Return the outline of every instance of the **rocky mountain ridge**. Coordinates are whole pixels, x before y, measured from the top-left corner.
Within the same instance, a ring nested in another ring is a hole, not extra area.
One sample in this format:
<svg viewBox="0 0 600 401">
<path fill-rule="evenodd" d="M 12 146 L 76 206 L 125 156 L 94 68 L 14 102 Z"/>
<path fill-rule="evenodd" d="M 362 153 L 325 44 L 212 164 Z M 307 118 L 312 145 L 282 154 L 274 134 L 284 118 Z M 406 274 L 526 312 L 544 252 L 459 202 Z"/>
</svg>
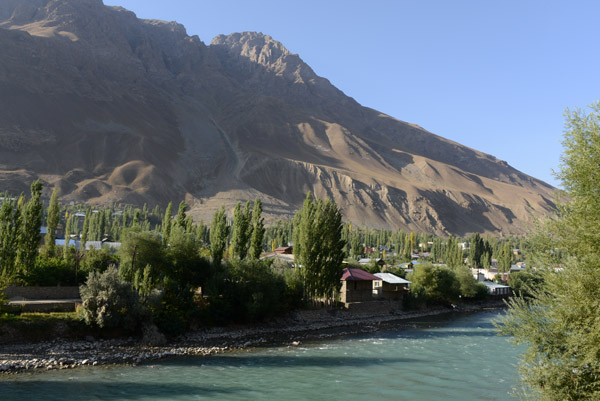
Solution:
<svg viewBox="0 0 600 401">
<path fill-rule="evenodd" d="M 270 36 L 252 32 L 216 36 L 208 47 L 196 36 L 189 36 L 179 23 L 138 19 L 124 8 L 104 6 L 100 0 L 1 0 L 0 5 L 0 149 L 0 189 L 21 193 L 37 177 L 59 188 L 62 200 L 159 204 L 186 199 L 195 217 L 208 219 L 216 207 L 260 196 L 271 219 L 291 216 L 309 190 L 335 200 L 348 220 L 369 226 L 460 235 L 470 232 L 524 233 L 533 218 L 553 211 L 553 187 L 518 171 L 502 161 L 363 106 L 341 92 Z"/>
</svg>

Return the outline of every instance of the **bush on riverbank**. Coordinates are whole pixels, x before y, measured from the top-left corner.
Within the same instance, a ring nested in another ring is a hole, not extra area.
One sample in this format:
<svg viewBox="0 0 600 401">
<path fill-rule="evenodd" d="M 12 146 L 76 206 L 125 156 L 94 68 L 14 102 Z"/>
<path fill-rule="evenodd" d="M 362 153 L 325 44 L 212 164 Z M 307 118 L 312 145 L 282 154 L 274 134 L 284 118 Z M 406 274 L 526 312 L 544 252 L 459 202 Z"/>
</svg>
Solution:
<svg viewBox="0 0 600 401">
<path fill-rule="evenodd" d="M 422 264 L 417 266 L 412 273 L 407 276 L 412 283 L 411 291 L 404 300 L 406 309 L 417 308 L 427 305 L 448 305 L 458 303 L 460 299 L 465 300 L 482 300 L 489 296 L 485 285 L 477 282 L 473 277 L 469 269 L 465 266 L 458 266 L 453 268 L 449 268 L 442 266 L 435 266 L 431 264 Z"/>
<path fill-rule="evenodd" d="M 221 324 L 230 322 L 247 323 L 260 321 L 281 314 L 302 304 L 303 289 L 295 276 L 290 273 L 280 273 L 273 270 L 263 262 L 257 261 L 236 261 L 226 265 L 217 281 L 209 300 L 210 306 L 208 310 L 208 317 L 212 323 Z"/>
<path fill-rule="evenodd" d="M 120 277 L 115 267 L 113 266 L 103 273 L 92 272 L 89 276 L 86 285 L 80 286 L 80 293 L 82 301 L 81 313 L 83 318 L 87 324 L 96 326 L 100 328 L 122 328 L 128 331 L 133 331 L 137 328 L 143 317 L 143 311 L 140 303 L 138 294 L 131 285 Z"/>
</svg>

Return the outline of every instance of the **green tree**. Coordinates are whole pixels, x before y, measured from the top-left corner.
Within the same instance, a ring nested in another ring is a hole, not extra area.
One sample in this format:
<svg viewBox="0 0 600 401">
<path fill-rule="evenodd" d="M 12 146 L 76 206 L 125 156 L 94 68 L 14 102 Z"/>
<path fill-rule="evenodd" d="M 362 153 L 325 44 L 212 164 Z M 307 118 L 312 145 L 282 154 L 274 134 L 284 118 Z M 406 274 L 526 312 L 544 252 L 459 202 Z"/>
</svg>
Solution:
<svg viewBox="0 0 600 401">
<path fill-rule="evenodd" d="M 163 244 L 167 244 L 168 243 L 171 230 L 171 225 L 172 225 L 171 221 L 172 215 L 172 202 L 169 202 L 169 203 L 166 209 L 164 217 L 162 221 L 162 234 Z"/>
<path fill-rule="evenodd" d="M 229 227 L 227 223 L 224 205 L 220 209 L 216 210 L 214 214 L 210 229 L 210 247 L 212 260 L 215 266 L 220 266 L 227 244 L 229 232 Z"/>
<path fill-rule="evenodd" d="M 31 184 L 31 198 L 26 205 L 22 216 L 23 220 L 19 242 L 19 246 L 17 256 L 17 263 L 25 274 L 34 268 L 36 259 L 38 254 L 38 250 L 41 239 L 40 231 L 41 227 L 43 206 L 42 208 L 41 197 L 42 185 L 41 181 L 37 180 Z"/>
<path fill-rule="evenodd" d="M 452 236 L 450 236 L 447 241 L 446 258 L 446 264 L 450 267 L 455 267 L 463 265 L 463 251 L 461 246 L 458 242 L 457 239 Z"/>
<path fill-rule="evenodd" d="M 363 253 L 364 249 L 361 243 L 360 242 L 360 234 L 357 229 L 355 229 L 349 233 L 351 249 L 350 247 L 350 255 L 353 259 L 358 260 L 360 259 Z"/>
<path fill-rule="evenodd" d="M 181 228 L 185 230 L 187 228 L 186 219 L 186 212 L 188 208 L 188 205 L 183 201 L 181 201 L 179 205 L 177 214 L 175 218 L 174 224 Z"/>
<path fill-rule="evenodd" d="M 252 226 L 251 223 L 250 206 L 250 202 L 247 202 L 243 210 L 241 208 L 241 204 L 239 201 L 235 207 L 233 215 L 233 222 L 231 244 L 232 253 L 231 257 L 237 259 L 243 259 L 247 256 Z"/>
<path fill-rule="evenodd" d="M 0 209 L 0 273 L 3 278 L 10 280 L 16 274 L 15 265 L 17 253 L 17 246 L 19 235 L 19 225 L 20 215 L 16 203 L 12 200 L 8 199 L 8 195 L 4 195 L 4 200 Z"/>
<path fill-rule="evenodd" d="M 169 267 L 163 246 L 161 246 L 161 240 L 158 234 L 154 232 L 142 231 L 138 228 L 134 227 L 124 231 L 122 244 L 118 251 L 118 255 L 121 262 L 119 268 L 120 275 L 129 282 L 134 282 L 136 278 L 143 274 L 146 267 L 150 266 L 151 277 L 153 285 L 161 281 L 168 272 Z"/>
<path fill-rule="evenodd" d="M 82 231 L 81 236 L 81 249 L 84 250 L 86 249 L 86 244 L 88 239 L 90 228 L 90 221 L 92 216 L 91 209 L 87 208 L 84 219 Z"/>
<path fill-rule="evenodd" d="M 423 296 L 430 303 L 443 303 L 447 304 L 457 302 L 458 297 L 461 293 L 461 285 L 454 272 L 448 268 L 435 266 L 428 264 L 419 264 L 412 273 L 408 275 L 408 280 L 412 282 L 412 291 L 416 294 Z"/>
<path fill-rule="evenodd" d="M 72 227 L 72 219 L 68 212 L 65 212 L 65 229 L 64 233 L 65 239 L 65 243 L 63 251 L 63 257 L 65 261 L 69 259 L 69 251 L 71 235 Z"/>
<path fill-rule="evenodd" d="M 301 266 L 303 277 L 308 298 L 312 299 L 321 298 L 332 299 L 335 292 L 339 291 L 345 243 L 341 238 L 342 225 L 341 214 L 336 204 L 329 199 L 324 202 L 320 199 L 313 201 L 311 192 L 309 192 L 300 210 L 296 214 L 294 224 L 294 251 L 296 263 Z"/>
<path fill-rule="evenodd" d="M 252 260 L 258 260 L 263 249 L 263 243 L 265 232 L 264 223 L 264 219 L 262 216 L 262 203 L 259 198 L 255 198 L 254 205 L 252 213 L 251 230 L 250 246 L 249 253 L 249 258 Z"/>
<path fill-rule="evenodd" d="M 512 249 L 510 243 L 506 242 L 501 246 L 499 255 L 497 259 L 499 272 L 508 272 L 512 264 L 512 260 L 513 254 Z"/>
<path fill-rule="evenodd" d="M 50 256 L 55 256 L 55 235 L 57 227 L 59 222 L 60 216 L 60 208 L 58 202 L 58 194 L 56 186 L 52 193 L 47 213 L 47 233 L 45 237 L 45 243 L 47 251 Z"/>
<path fill-rule="evenodd" d="M 591 106 L 589 114 L 579 110 L 566 112 L 566 130 L 563 143 L 564 149 L 559 177 L 567 194 L 566 200 L 558 204 L 558 217 L 541 226 L 537 234 L 543 241 L 537 241 L 539 258 L 538 270 L 543 272 L 544 285 L 532 291 L 533 299 L 515 298 L 510 301 L 508 313 L 500 323 L 501 333 L 512 335 L 517 343 L 527 344 L 528 348 L 519 369 L 525 386 L 524 392 L 542 400 L 600 400 L 600 286 L 600 197 L 597 192 L 600 187 L 600 101 Z M 563 269 L 548 268 L 543 271 L 542 266 L 553 267 L 553 256 L 562 251 L 568 256 L 562 259 Z"/>
<path fill-rule="evenodd" d="M 481 258 L 484 252 L 483 249 L 483 241 L 479 233 L 473 233 L 470 240 L 469 245 L 469 261 L 472 268 L 482 268 Z"/>
<path fill-rule="evenodd" d="M 471 298 L 484 297 L 487 293 L 487 289 L 484 284 L 480 283 L 474 278 L 470 268 L 464 265 L 462 266 L 458 266 L 453 269 L 453 271 L 460 285 L 460 293 L 462 297 L 467 298 Z"/>
</svg>

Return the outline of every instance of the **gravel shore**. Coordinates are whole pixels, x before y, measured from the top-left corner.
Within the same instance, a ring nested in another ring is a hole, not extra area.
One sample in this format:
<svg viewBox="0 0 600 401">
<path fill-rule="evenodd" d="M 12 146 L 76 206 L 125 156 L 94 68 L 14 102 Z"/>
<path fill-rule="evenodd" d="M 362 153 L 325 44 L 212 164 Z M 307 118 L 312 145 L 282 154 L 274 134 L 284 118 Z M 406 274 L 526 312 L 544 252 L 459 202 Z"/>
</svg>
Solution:
<svg viewBox="0 0 600 401">
<path fill-rule="evenodd" d="M 447 313 L 465 312 L 504 307 L 504 303 L 500 299 L 483 303 L 463 305 L 453 309 L 443 308 L 434 308 L 413 312 L 403 312 L 389 304 L 376 304 L 349 310 L 326 309 L 297 311 L 285 317 L 275 319 L 265 324 L 234 327 L 217 327 L 198 330 L 189 333 L 164 346 L 149 346 L 140 344 L 139 339 L 131 338 L 108 340 L 99 340 L 89 337 L 82 341 L 70 341 L 59 339 L 47 342 L 20 344 L 0 345 L 0 374 L 13 374 L 25 371 L 38 371 L 58 369 L 66 369 L 89 365 L 129 364 L 133 365 L 174 356 L 205 356 L 253 346 L 278 345 L 286 345 L 293 346 L 305 341 L 363 333 L 373 332 L 386 328 L 396 328 L 411 327 L 410 319 Z"/>
</svg>

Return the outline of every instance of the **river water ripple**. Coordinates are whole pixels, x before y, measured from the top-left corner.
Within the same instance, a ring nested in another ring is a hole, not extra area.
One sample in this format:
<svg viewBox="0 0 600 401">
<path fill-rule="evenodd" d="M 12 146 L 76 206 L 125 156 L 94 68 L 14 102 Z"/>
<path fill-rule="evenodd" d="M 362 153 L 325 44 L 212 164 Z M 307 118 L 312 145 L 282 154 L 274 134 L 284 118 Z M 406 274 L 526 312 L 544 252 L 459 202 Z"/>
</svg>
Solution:
<svg viewBox="0 0 600 401">
<path fill-rule="evenodd" d="M 491 321 L 499 316 L 500 311 L 486 311 L 470 314 L 454 314 L 413 320 L 411 329 L 389 330 L 371 334 L 302 344 L 298 347 L 275 347 L 252 349 L 206 357 L 190 357 L 167 360 L 141 366 L 93 367 L 0 377 L 0 397 L 1 401 L 20 400 L 111 400 L 301 400 L 445 400 L 512 400 L 509 394 L 517 382 L 516 365 L 521 348 L 512 346 L 509 338 L 497 336 Z"/>
</svg>

